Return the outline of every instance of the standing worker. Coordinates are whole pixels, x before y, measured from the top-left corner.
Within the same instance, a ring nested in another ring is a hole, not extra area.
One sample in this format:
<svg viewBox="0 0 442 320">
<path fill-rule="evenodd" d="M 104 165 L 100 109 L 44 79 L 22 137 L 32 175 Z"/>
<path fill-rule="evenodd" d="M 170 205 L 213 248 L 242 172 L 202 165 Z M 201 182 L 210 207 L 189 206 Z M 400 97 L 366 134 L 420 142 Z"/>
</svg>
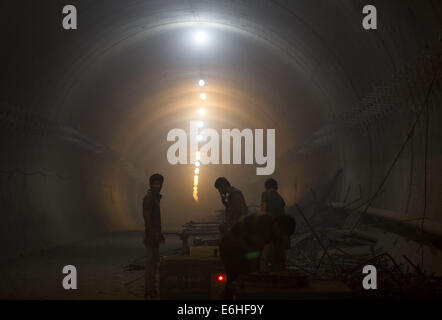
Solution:
<svg viewBox="0 0 442 320">
<path fill-rule="evenodd" d="M 156 280 L 156 275 L 160 256 L 159 255 L 159 244 L 165 242 L 161 227 L 160 202 L 162 196 L 160 193 L 164 180 L 163 176 L 157 173 L 152 175 L 149 179 L 150 188 L 143 200 L 143 215 L 145 223 L 145 230 L 144 241 L 146 248 L 145 288 L 145 298 L 150 299 L 157 297 Z"/>
<path fill-rule="evenodd" d="M 290 249 L 290 237 L 282 237 L 273 241 L 266 245 L 263 251 L 261 259 L 261 271 L 280 271 L 284 269 L 285 265 L 285 250 Z M 261 212 L 269 215 L 274 218 L 285 215 L 285 209 L 286 205 L 284 200 L 278 192 L 278 186 L 277 181 L 272 178 L 265 181 L 265 192 L 262 192 L 261 197 Z"/>
<path fill-rule="evenodd" d="M 223 234 L 243 217 L 247 216 L 248 212 L 248 208 L 245 202 L 244 196 L 240 190 L 231 185 L 227 179 L 223 177 L 219 177 L 215 182 L 215 187 L 219 192 L 221 197 L 221 201 L 226 208 L 225 215 L 225 224 L 220 226 L 220 230 Z"/>
<path fill-rule="evenodd" d="M 269 213 L 270 215 L 275 217 L 281 215 L 285 214 L 285 207 L 286 205 L 284 200 L 278 192 L 278 186 L 277 181 L 272 178 L 266 180 L 264 185 L 266 190 L 261 194 L 261 211 L 264 213 Z"/>
</svg>

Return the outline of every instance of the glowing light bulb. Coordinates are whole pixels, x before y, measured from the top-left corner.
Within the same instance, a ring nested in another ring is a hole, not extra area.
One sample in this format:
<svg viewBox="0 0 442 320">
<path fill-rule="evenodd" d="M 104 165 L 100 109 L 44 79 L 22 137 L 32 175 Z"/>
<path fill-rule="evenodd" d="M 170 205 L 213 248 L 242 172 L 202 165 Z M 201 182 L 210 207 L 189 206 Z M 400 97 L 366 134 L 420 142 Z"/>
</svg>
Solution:
<svg viewBox="0 0 442 320">
<path fill-rule="evenodd" d="M 201 79 L 198 81 L 198 85 L 201 87 L 205 86 L 205 80 Z"/>
<path fill-rule="evenodd" d="M 206 33 L 202 31 L 198 31 L 195 35 L 194 37 L 195 41 L 199 44 L 203 44 L 207 43 L 208 37 Z"/>
<path fill-rule="evenodd" d="M 200 99 L 202 100 L 206 100 L 207 96 L 205 93 L 201 93 L 200 95 Z"/>
</svg>

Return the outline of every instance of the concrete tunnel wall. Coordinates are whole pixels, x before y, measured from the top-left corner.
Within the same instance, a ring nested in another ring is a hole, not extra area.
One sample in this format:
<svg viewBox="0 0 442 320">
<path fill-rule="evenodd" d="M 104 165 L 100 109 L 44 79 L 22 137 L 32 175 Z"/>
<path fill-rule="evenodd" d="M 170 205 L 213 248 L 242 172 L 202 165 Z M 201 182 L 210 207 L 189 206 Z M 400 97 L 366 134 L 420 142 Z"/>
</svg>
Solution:
<svg viewBox="0 0 442 320">
<path fill-rule="evenodd" d="M 79 30 L 71 33 L 61 29 L 61 5 L 56 1 L 48 1 L 42 6 L 31 1 L 16 1 L 12 6 L 3 4 L 2 12 L 9 12 L 2 28 L 4 42 L 9 44 L 8 58 L 3 57 L 1 108 L 2 153 L 0 158 L 1 236 L 2 261 L 54 246 L 94 236 L 99 232 L 140 228 L 139 210 L 148 166 L 139 168 L 142 161 L 133 159 L 130 155 L 142 154 L 142 150 L 131 150 L 127 153 L 118 149 L 110 130 L 94 128 L 87 119 L 93 105 L 83 108 L 75 103 L 88 100 L 76 95 L 81 91 L 85 75 L 97 65 L 106 66 L 106 59 L 122 53 L 128 44 L 143 41 L 157 26 L 165 24 L 214 22 L 259 38 L 297 72 L 296 77 L 308 86 L 318 106 L 307 112 L 317 114 L 316 118 L 306 116 L 304 125 L 293 129 L 296 146 L 280 158 L 278 176 L 285 197 L 293 204 L 342 168 L 344 173 L 334 200 L 343 201 L 350 185 L 349 200 L 357 198 L 361 189 L 365 198 L 374 192 L 405 137 L 412 122 L 431 77 L 415 79 L 420 85 L 413 94 L 414 99 L 387 100 L 391 112 L 361 120 L 350 129 L 340 130 L 317 148 L 301 154 L 296 152 L 313 134 L 362 104 L 361 100 L 372 93 L 376 86 L 388 84 L 408 63 L 439 42 L 441 6 L 431 1 L 371 1 L 378 8 L 379 29 L 371 33 L 361 29 L 363 1 L 227 1 L 72 1 L 79 11 Z M 408 146 L 388 180 L 384 192 L 372 205 L 417 217 L 422 211 L 423 170 L 425 126 L 421 120 L 412 139 L 413 150 Z M 441 135 L 440 88 L 431 95 L 428 164 L 428 217 L 441 223 L 441 152 L 439 143 Z M 98 103 L 104 125 L 109 118 L 104 107 Z M 396 96 L 410 97 L 406 87 L 402 87 Z M 275 117 L 282 117 L 284 108 L 276 105 Z M 254 89 L 253 79 L 244 74 L 244 82 L 250 82 L 250 90 Z M 161 75 L 163 82 L 172 81 L 173 75 Z M 299 119 L 304 115 L 301 111 L 295 111 Z M 226 79 L 234 78 L 232 74 L 225 74 Z"/>
</svg>

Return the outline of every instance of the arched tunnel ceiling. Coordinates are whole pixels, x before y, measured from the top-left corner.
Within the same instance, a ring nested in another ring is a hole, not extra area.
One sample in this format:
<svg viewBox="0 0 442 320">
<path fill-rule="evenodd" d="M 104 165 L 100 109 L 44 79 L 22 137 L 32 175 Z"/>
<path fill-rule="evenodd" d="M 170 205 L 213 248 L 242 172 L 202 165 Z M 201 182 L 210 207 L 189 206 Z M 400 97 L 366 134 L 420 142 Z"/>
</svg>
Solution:
<svg viewBox="0 0 442 320">
<path fill-rule="evenodd" d="M 299 145 L 336 116 L 351 109 L 355 103 L 369 93 L 373 85 L 393 74 L 404 62 L 421 53 L 422 47 L 437 40 L 437 11 L 431 2 L 404 1 L 374 2 L 380 13 L 380 26 L 377 32 L 367 32 L 361 26 L 363 1 L 196 1 L 72 1 L 77 7 L 79 29 L 71 32 L 61 29 L 59 1 L 48 1 L 44 8 L 32 2 L 26 2 L 27 27 L 18 27 L 16 37 L 10 35 L 11 51 L 25 49 L 24 61 L 10 61 L 5 68 L 10 77 L 6 95 L 12 104 L 35 107 L 48 118 L 79 131 L 98 143 L 108 146 L 134 164 L 145 175 L 165 168 L 165 156 L 168 144 L 165 139 L 168 129 L 185 127 L 201 105 L 196 81 L 202 76 L 207 80 L 206 122 L 214 128 L 277 128 L 280 138 L 277 144 L 277 157 L 283 157 L 285 153 Z M 209 33 L 210 43 L 204 48 L 195 47 L 190 38 L 194 31 L 203 29 Z M 22 10 L 11 13 L 5 21 L 9 26 L 20 25 Z M 202 181 L 202 189 L 212 190 L 212 180 Z M 285 163 L 277 167 L 277 175 L 291 167 Z M 177 173 L 170 176 L 177 180 L 183 168 L 177 169 Z M 29 92 L 24 98 L 15 88 Z M 23 33 L 28 42 L 17 41 Z M 182 183 L 170 191 L 183 189 Z M 27 80 L 20 79 L 24 73 L 28 76 Z M 209 210 L 209 200 L 203 210 Z M 40 43 L 44 34 L 45 44 Z M 250 174 L 253 168 L 242 175 Z"/>
<path fill-rule="evenodd" d="M 360 37 L 364 32 L 360 25 L 360 21 L 354 13 L 359 7 L 357 2 L 345 3 L 329 3 L 319 6 L 313 2 L 292 1 L 285 5 L 275 1 L 262 1 L 253 6 L 246 2 L 226 1 L 208 2 L 194 1 L 134 1 L 127 5 L 117 1 L 102 3 L 96 1 L 86 4 L 82 3 L 79 8 L 85 29 L 80 28 L 71 45 L 73 73 L 66 81 L 60 80 L 61 85 L 67 83 L 67 89 L 60 91 L 62 95 L 55 107 L 60 118 L 68 107 L 64 102 L 72 96 L 72 87 L 81 86 L 85 77 L 97 64 L 107 68 L 106 61 L 126 66 L 125 49 L 133 43 L 145 44 L 148 51 L 155 47 L 157 52 L 162 53 L 161 44 L 162 36 L 167 37 L 167 30 L 177 31 L 188 28 L 211 27 L 239 34 L 237 43 L 229 42 L 230 48 L 221 48 L 223 53 L 234 55 L 232 51 L 244 39 L 251 38 L 260 41 L 263 48 L 254 51 L 251 57 L 246 56 L 249 48 L 244 48 L 242 56 L 236 56 L 232 64 L 232 68 L 221 70 L 215 69 L 230 80 L 234 77 L 237 85 L 241 83 L 249 84 L 255 75 L 247 69 L 242 72 L 243 81 L 239 81 L 238 74 L 230 75 L 254 57 L 259 61 L 259 53 L 265 51 L 265 47 L 275 52 L 275 57 L 267 62 L 271 65 L 279 58 L 294 69 L 283 70 L 296 76 L 289 83 L 298 83 L 309 86 L 316 96 L 320 97 L 317 114 L 323 114 L 327 117 L 343 108 L 346 102 L 361 96 L 366 88 L 360 80 L 359 70 L 364 70 L 363 77 L 377 78 L 379 70 L 375 65 L 389 59 L 391 64 L 400 53 L 403 58 L 403 52 L 396 48 L 397 52 L 391 52 L 385 47 L 373 46 L 374 42 L 384 43 L 382 37 L 368 35 Z M 166 83 L 170 83 L 183 74 L 179 67 L 167 65 L 167 60 L 161 60 L 165 63 L 149 74 L 144 76 L 151 80 L 149 84 L 152 89 L 152 79 Z M 287 82 L 284 77 L 280 77 L 281 68 L 263 65 L 260 71 L 261 84 L 264 78 L 279 82 L 278 87 Z M 191 52 L 195 61 L 189 61 L 188 67 L 190 72 L 206 60 L 215 52 L 209 48 L 205 53 Z M 144 66 L 150 66 L 152 60 L 147 56 L 137 55 L 132 63 L 142 70 Z M 128 81 L 114 89 L 124 92 L 125 85 L 136 88 L 139 84 L 130 82 L 135 81 L 135 76 L 127 72 Z M 187 36 L 184 32 L 184 37 L 178 37 L 174 41 L 185 48 L 187 44 L 182 40 Z M 183 85 L 191 83 L 196 77 L 191 76 L 183 80 Z M 165 70 L 169 71 L 159 79 L 156 75 Z M 203 72 L 208 73 L 213 69 L 208 65 Z M 154 39 L 158 41 L 152 47 L 148 44 Z M 71 108 L 82 110 L 77 105 Z M 387 6 L 384 11 L 393 10 Z M 211 61 L 219 58 L 213 55 Z M 67 116 L 70 120 L 70 113 L 68 109 Z M 333 23 L 333 28 L 326 27 Z M 170 57 L 171 62 L 177 57 Z"/>
<path fill-rule="evenodd" d="M 58 67 L 54 73 L 61 90 L 53 90 L 58 94 L 48 94 L 50 114 L 63 120 L 63 115 L 70 119 L 69 103 L 77 97 L 71 92 L 77 87 L 81 87 L 86 75 L 90 76 L 94 69 L 101 65 L 105 69 L 109 66 L 106 62 L 124 66 L 128 59 L 124 55 L 131 45 L 145 50 L 161 52 L 162 34 L 173 34 L 194 27 L 215 28 L 218 33 L 236 33 L 237 41 L 235 47 L 243 41 L 259 41 L 262 48 L 253 52 L 252 57 L 246 57 L 249 48 L 244 48 L 242 57 L 236 57 L 235 63 L 243 64 L 253 57 L 258 61 L 261 52 L 274 51 L 274 58 L 267 62 L 271 65 L 277 59 L 294 69 L 285 72 L 293 74 L 297 81 L 310 87 L 321 103 L 318 107 L 323 109 L 320 113 L 327 117 L 342 110 L 348 102 L 363 96 L 368 86 L 373 80 L 394 69 L 401 59 L 415 55 L 419 49 L 406 47 L 409 43 L 404 37 L 409 36 L 412 41 L 424 42 L 431 39 L 422 39 L 410 23 L 409 31 L 404 24 L 395 30 L 395 19 L 413 17 L 422 12 L 429 13 L 425 5 L 421 8 L 411 1 L 404 2 L 399 6 L 392 4 L 382 5 L 382 12 L 385 17 L 385 32 L 368 34 L 361 27 L 361 18 L 353 13 L 361 11 L 362 1 L 329 1 L 325 3 L 297 1 L 284 2 L 274 1 L 254 1 L 252 5 L 247 1 L 132 1 L 128 3 L 119 1 L 83 1 L 78 4 L 80 29 L 69 35 L 65 31 L 53 32 L 53 38 L 47 40 L 55 59 L 61 60 L 64 71 L 61 75 Z M 179 69 L 168 70 L 166 60 L 161 60 L 164 64 L 153 73 L 145 76 L 151 79 L 150 86 L 154 81 L 171 82 L 178 78 L 183 78 L 183 86 L 186 80 L 195 80 L 192 76 L 185 77 Z M 236 66 L 232 64 L 232 70 L 212 70 L 208 66 L 204 72 L 213 72 L 230 80 L 242 73 L 243 83 L 250 84 L 256 75 L 250 72 L 239 72 L 232 74 Z M 35 23 L 59 10 L 57 3 L 49 1 L 42 16 L 36 15 Z M 261 77 L 272 77 L 277 80 L 281 69 L 264 66 L 259 71 Z M 202 53 L 187 65 L 190 72 L 199 72 L 197 63 L 211 58 Z M 138 54 L 132 62 L 142 70 L 144 66 L 152 66 L 151 60 Z M 40 32 L 45 31 L 59 20 L 52 19 Z M 398 36 L 393 46 L 386 41 L 389 37 L 394 38 L 397 32 Z M 156 41 L 161 44 L 156 49 L 149 45 L 149 41 Z M 129 81 L 136 78 L 128 73 L 128 86 L 137 86 Z M 177 37 L 183 47 L 187 45 L 182 37 Z M 28 5 L 29 10 L 38 9 L 38 5 Z M 224 53 L 234 54 L 228 48 L 222 48 Z M 387 65 L 391 70 L 384 70 Z M 361 76 L 366 80 L 361 82 Z"/>
</svg>

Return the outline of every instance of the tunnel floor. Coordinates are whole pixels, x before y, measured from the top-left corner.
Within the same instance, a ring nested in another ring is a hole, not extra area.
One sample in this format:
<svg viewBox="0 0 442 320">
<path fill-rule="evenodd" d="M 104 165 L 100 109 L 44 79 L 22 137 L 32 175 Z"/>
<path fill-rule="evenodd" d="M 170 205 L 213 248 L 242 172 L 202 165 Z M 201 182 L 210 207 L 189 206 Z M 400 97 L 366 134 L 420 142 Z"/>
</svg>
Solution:
<svg viewBox="0 0 442 320">
<path fill-rule="evenodd" d="M 100 299 L 118 299 L 131 300 L 143 299 L 144 293 L 144 272 L 141 268 L 145 263 L 145 256 L 144 245 L 142 241 L 143 232 L 119 232 L 104 235 L 97 238 L 51 249 L 36 255 L 22 258 L 0 266 L 0 272 L 2 280 L 2 289 L 0 293 L 0 299 Z M 62 272 L 64 265 L 74 265 L 77 269 L 78 290 L 65 290 L 62 285 L 62 281 L 65 276 Z M 164 256 L 180 248 L 182 244 L 178 237 L 166 236 L 166 243 L 160 247 L 160 254 Z"/>
</svg>

